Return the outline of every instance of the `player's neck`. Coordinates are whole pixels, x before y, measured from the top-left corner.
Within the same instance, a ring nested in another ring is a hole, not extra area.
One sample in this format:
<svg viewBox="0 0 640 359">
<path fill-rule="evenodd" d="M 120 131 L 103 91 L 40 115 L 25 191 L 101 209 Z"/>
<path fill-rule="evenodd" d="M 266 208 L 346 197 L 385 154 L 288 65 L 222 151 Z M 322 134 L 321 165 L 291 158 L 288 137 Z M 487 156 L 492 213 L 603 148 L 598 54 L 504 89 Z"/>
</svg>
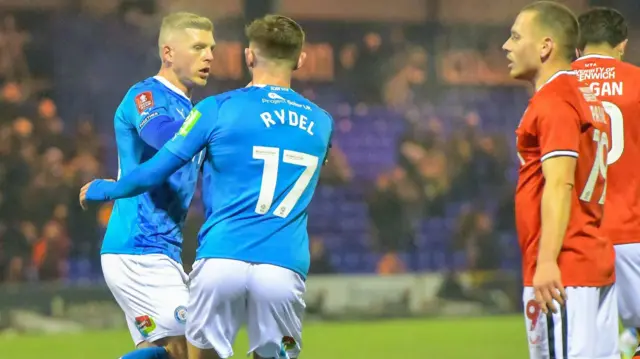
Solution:
<svg viewBox="0 0 640 359">
<path fill-rule="evenodd" d="M 618 58 L 618 51 L 611 47 L 606 45 L 587 45 L 582 52 L 582 57 L 592 55 L 606 56 L 614 58 Z"/>
<path fill-rule="evenodd" d="M 162 67 L 157 75 L 162 77 L 166 79 L 170 83 L 185 94 L 191 99 L 191 88 L 187 86 L 179 80 L 178 76 L 174 72 L 167 68 Z"/>
<path fill-rule="evenodd" d="M 543 65 L 540 69 L 534 81 L 535 91 L 539 90 L 543 86 L 557 73 L 561 71 L 572 71 L 571 63 L 566 60 L 557 60 L 559 61 L 550 62 Z"/>
<path fill-rule="evenodd" d="M 254 85 L 270 85 L 280 87 L 291 88 L 291 76 L 289 72 L 289 74 L 278 72 L 274 72 L 262 71 L 257 68 L 253 70 L 252 83 Z"/>
</svg>

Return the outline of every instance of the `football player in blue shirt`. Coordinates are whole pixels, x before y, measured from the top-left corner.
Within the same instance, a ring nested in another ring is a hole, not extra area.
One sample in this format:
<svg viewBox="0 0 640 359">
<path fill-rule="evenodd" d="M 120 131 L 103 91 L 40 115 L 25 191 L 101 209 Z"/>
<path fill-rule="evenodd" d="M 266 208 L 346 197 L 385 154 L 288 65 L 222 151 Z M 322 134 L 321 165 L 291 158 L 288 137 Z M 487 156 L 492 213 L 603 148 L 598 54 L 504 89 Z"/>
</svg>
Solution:
<svg viewBox="0 0 640 359">
<path fill-rule="evenodd" d="M 204 156 L 203 152 L 197 152 L 181 165 L 173 174 L 162 179 L 154 189 L 134 197 L 120 199 L 115 202 L 102 246 L 101 255 L 102 268 L 107 285 L 125 314 L 131 335 L 138 348 L 144 348 L 122 357 L 128 359 L 142 359 L 161 358 L 183 359 L 187 357 L 185 327 L 188 299 L 187 277 L 181 265 L 182 229 L 189 206 L 195 191 L 197 178 Z M 178 130 L 193 107 L 190 98 L 192 88 L 206 85 L 213 56 L 213 25 L 209 19 L 190 13 L 175 13 L 164 17 L 159 36 L 159 49 L 162 65 L 158 74 L 134 85 L 127 93 L 116 111 L 114 120 L 119 164 L 118 177 L 125 176 L 154 155 Z"/>
<path fill-rule="evenodd" d="M 258 358 L 297 358 L 300 352 L 305 283 L 310 261 L 307 228 L 307 209 L 317 184 L 320 170 L 329 150 L 333 124 L 332 118 L 325 111 L 290 88 L 292 72 L 303 64 L 305 55 L 302 51 L 305 34 L 295 21 L 283 16 L 269 15 L 252 23 L 245 29 L 250 45 L 245 51 L 245 60 L 252 73 L 252 85 L 203 100 L 192 111 L 176 136 L 152 158 L 115 182 L 97 180 L 83 187 L 79 198 L 83 205 L 88 201 L 104 201 L 136 195 L 158 185 L 198 153 L 206 149 L 203 190 L 207 219 L 199 234 L 199 246 L 193 271 L 190 275 L 190 297 L 188 307 L 187 335 L 190 359 L 227 358 L 233 355 L 232 346 L 239 328 L 247 323 L 251 351 Z"/>
</svg>

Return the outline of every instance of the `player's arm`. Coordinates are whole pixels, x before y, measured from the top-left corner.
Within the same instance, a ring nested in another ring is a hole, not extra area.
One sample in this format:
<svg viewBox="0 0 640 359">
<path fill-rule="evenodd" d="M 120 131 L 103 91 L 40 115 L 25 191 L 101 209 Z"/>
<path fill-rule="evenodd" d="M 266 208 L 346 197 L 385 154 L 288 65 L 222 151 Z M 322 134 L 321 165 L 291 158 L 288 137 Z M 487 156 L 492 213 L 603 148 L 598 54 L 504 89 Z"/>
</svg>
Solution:
<svg viewBox="0 0 640 359">
<path fill-rule="evenodd" d="M 166 100 L 166 95 L 159 91 L 147 90 L 136 94 L 133 101 L 129 106 L 133 107 L 131 110 L 135 115 L 135 127 L 141 139 L 150 146 L 158 151 L 165 143 L 169 141 L 180 128 L 184 120 L 175 118 L 170 111 L 168 102 Z"/>
<path fill-rule="evenodd" d="M 579 115 L 574 108 L 565 102 L 557 101 L 557 103 L 550 103 L 542 110 L 538 120 L 538 125 L 542 158 L 542 168 L 545 181 L 542 197 L 541 210 L 541 236 L 539 244 L 538 264 L 550 262 L 557 263 L 557 259 L 560 252 L 570 218 L 572 193 L 575 179 L 575 172 L 581 131 Z"/>
<path fill-rule="evenodd" d="M 141 194 L 161 184 L 173 173 L 188 162 L 170 152 L 167 148 L 162 147 L 153 157 L 133 170 L 118 181 L 114 182 L 103 180 L 96 180 L 85 186 L 81 192 L 81 202 L 88 201 L 105 201 L 131 197 Z M 85 196 L 83 201 L 82 195 L 84 191 Z"/>
<path fill-rule="evenodd" d="M 543 173 L 545 180 L 542 196 L 541 210 L 542 220 L 541 236 L 539 246 L 538 263 L 551 262 L 556 262 L 560 251 L 569 221 L 571 209 L 571 201 L 575 175 L 575 171 L 577 159 L 574 157 L 565 155 L 563 156 L 552 157 L 543 161 L 542 166 Z"/>
<path fill-rule="evenodd" d="M 175 120 L 168 116 L 160 115 L 153 120 L 149 122 L 144 128 L 139 131 L 139 134 L 142 140 L 150 146 L 158 150 L 173 137 L 183 124 L 184 120 Z"/>
<path fill-rule="evenodd" d="M 328 163 L 329 157 L 330 152 L 333 146 L 333 142 L 334 126 L 335 123 L 332 116 L 326 111 L 324 111 L 327 116 L 329 117 L 331 126 L 331 130 L 327 147 L 327 150 L 322 164 L 325 165 Z"/>
<path fill-rule="evenodd" d="M 149 190 L 165 182 L 168 177 L 188 162 L 209 143 L 214 124 L 217 117 L 217 106 L 214 97 L 203 101 L 193 109 L 176 135 L 168 142 L 149 160 L 139 166 L 116 182 L 101 180 L 94 181 L 82 189 L 80 198 L 83 205 L 85 201 L 105 201 L 136 196 Z M 210 118 L 200 120 L 204 111 Z"/>
</svg>

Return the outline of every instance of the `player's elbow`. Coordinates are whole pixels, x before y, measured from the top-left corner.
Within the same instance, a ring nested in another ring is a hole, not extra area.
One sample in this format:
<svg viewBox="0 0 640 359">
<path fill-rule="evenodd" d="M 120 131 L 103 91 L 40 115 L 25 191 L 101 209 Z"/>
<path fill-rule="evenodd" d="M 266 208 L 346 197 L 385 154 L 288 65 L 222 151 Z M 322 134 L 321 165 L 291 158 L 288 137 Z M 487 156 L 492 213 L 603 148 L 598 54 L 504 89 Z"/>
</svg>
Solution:
<svg viewBox="0 0 640 359">
<path fill-rule="evenodd" d="M 146 190 L 152 189 L 159 186 L 163 183 L 163 177 L 155 175 L 151 175 L 153 176 L 148 176 L 146 177 L 139 183 L 140 187 Z"/>
<path fill-rule="evenodd" d="M 573 189 L 574 185 L 574 178 L 568 178 L 559 177 L 555 178 L 545 179 L 545 183 L 544 188 L 547 189 L 547 188 L 557 190 L 567 190 L 569 191 Z"/>
</svg>

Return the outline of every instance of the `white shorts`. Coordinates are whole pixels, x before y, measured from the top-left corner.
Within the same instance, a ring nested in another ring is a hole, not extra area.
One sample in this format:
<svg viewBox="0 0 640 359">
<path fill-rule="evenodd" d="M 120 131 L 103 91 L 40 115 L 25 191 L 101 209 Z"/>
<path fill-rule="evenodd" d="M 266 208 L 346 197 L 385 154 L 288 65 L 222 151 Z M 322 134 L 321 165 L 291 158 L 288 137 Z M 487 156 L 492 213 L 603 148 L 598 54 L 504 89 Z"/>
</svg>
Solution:
<svg viewBox="0 0 640 359">
<path fill-rule="evenodd" d="M 564 306 L 555 314 L 544 315 L 535 301 L 534 290 L 530 287 L 524 287 L 523 299 L 526 329 L 528 334 L 529 350 L 531 359 L 619 359 L 618 340 L 618 316 L 615 286 L 602 287 L 566 287 L 567 300 Z"/>
<path fill-rule="evenodd" d="M 187 340 L 194 346 L 201 349 L 214 349 L 221 358 L 230 358 L 233 354 L 232 345 L 241 326 L 247 324 L 250 348 L 249 353 L 254 352 L 264 358 L 282 358 L 285 351 L 289 358 L 298 358 L 302 345 L 302 319 L 305 307 L 303 297 L 306 288 L 303 280 L 297 273 L 281 267 L 265 264 L 253 264 L 235 260 L 211 258 L 196 261 L 190 274 L 190 297 L 188 306 L 189 318 L 186 331 Z"/>
<path fill-rule="evenodd" d="M 186 311 L 189 294 L 187 284 L 188 277 L 179 263 L 162 254 L 133 255 L 113 254 L 105 254 L 100 257 L 105 280 L 115 299 L 124 312 L 131 336 L 136 346 L 144 341 L 151 342 L 168 337 L 185 335 Z"/>
<path fill-rule="evenodd" d="M 615 245 L 616 257 L 616 284 L 620 317 L 623 324 L 626 327 L 640 328 L 640 243 L 633 243 L 629 244 Z"/>
</svg>

